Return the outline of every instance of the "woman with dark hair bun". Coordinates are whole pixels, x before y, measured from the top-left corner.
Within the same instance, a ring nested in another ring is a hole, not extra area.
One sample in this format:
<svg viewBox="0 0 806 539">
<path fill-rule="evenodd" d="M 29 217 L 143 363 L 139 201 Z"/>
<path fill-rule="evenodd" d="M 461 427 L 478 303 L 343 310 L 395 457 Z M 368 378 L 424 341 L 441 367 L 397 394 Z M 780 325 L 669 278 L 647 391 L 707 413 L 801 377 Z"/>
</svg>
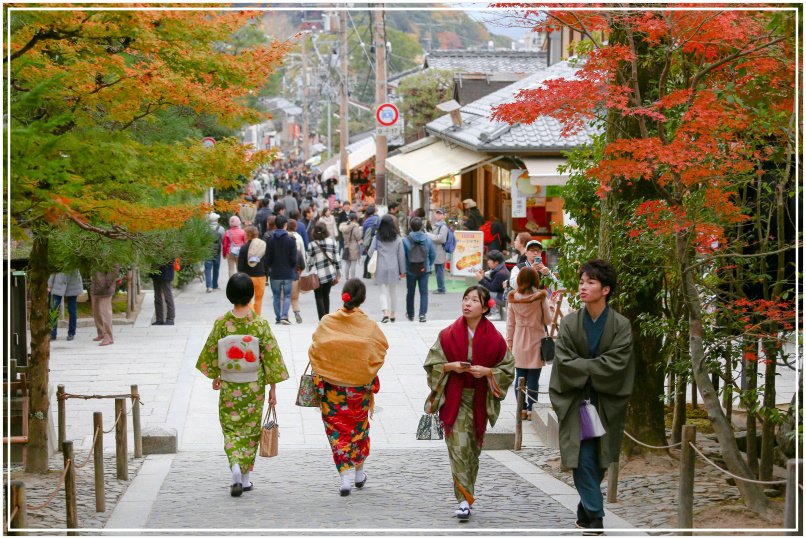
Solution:
<svg viewBox="0 0 806 539">
<path fill-rule="evenodd" d="M 233 308 L 217 319 L 197 361 L 196 368 L 212 381 L 212 389 L 220 390 L 219 405 L 219 417 L 224 436 L 224 446 L 232 473 L 231 486 L 231 495 L 237 497 L 243 492 L 252 490 L 249 474 L 253 467 L 261 431 L 261 423 L 266 385 L 270 385 L 269 404 L 274 406 L 277 402 L 275 384 L 288 378 L 288 373 L 278 345 L 267 321 L 254 313 L 249 306 L 254 294 L 253 280 L 245 273 L 235 273 L 229 280 L 226 287 L 226 296 L 233 304 Z"/>
<path fill-rule="evenodd" d="M 308 354 L 321 399 L 321 414 L 336 466 L 341 478 L 340 493 L 344 497 L 350 494 L 353 484 L 360 489 L 366 483 L 367 475 L 364 471 L 364 463 L 370 452 L 369 422 L 374 402 L 374 395 L 379 389 L 378 372 L 383 364 L 388 347 L 388 343 L 378 324 L 373 321 L 359 308 L 366 298 L 366 287 L 359 278 L 347 280 L 342 291 L 343 308 L 323 317 L 313 335 Z"/>
<path fill-rule="evenodd" d="M 488 421 L 493 426 L 500 413 L 500 406 L 514 377 L 514 360 L 502 336 L 486 317 L 495 303 L 486 287 L 476 285 L 465 289 L 462 302 L 462 316 L 440 332 L 439 337 L 429 352 L 424 365 L 431 391 L 424 408 L 429 413 L 439 413 L 444 429 L 453 478 L 455 496 L 459 504 L 455 514 L 461 520 L 468 520 L 474 500 L 474 488 L 479 466 L 479 457 Z"/>
</svg>

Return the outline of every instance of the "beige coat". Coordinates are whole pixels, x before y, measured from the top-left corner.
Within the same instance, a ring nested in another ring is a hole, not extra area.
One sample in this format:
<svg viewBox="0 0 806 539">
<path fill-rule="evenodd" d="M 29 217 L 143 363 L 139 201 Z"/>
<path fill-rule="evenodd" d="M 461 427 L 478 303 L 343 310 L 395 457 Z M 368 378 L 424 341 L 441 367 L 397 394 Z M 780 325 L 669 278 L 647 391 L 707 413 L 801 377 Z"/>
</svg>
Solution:
<svg viewBox="0 0 806 539">
<path fill-rule="evenodd" d="M 529 369 L 543 368 L 544 364 L 541 357 L 541 339 L 547 335 L 544 327 L 551 323 L 551 317 L 547 292 L 543 289 L 527 294 L 522 294 L 515 291 L 510 292 L 508 296 L 506 341 L 515 359 L 516 368 Z"/>
</svg>

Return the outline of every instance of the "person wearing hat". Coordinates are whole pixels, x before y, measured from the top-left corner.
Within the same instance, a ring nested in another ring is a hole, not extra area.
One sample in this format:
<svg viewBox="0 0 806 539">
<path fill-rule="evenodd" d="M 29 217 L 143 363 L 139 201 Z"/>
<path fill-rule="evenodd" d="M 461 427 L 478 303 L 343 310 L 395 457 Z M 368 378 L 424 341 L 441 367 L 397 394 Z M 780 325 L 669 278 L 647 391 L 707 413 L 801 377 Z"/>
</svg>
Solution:
<svg viewBox="0 0 806 539">
<path fill-rule="evenodd" d="M 525 246 L 525 259 L 512 268 L 509 281 L 511 290 L 518 290 L 517 281 L 517 276 L 521 269 L 527 265 L 533 267 L 541 277 L 550 275 L 550 271 L 548 267 L 543 265 L 541 256 L 542 250 L 542 244 L 537 240 L 529 240 Z"/>
<path fill-rule="evenodd" d="M 245 231 L 247 240 L 244 246 L 240 249 L 237 264 L 238 273 L 243 273 L 249 276 L 253 282 L 253 286 L 254 292 L 252 300 L 249 305 L 258 316 L 262 315 L 262 302 L 266 286 L 266 282 L 269 272 L 265 257 L 267 245 L 265 241 L 259 238 L 259 231 L 256 226 L 252 225 L 246 227 Z"/>
<path fill-rule="evenodd" d="M 485 222 L 485 219 L 478 208 L 476 202 L 472 199 L 468 198 L 463 201 L 464 213 L 463 223 L 466 230 L 478 231 Z"/>
<path fill-rule="evenodd" d="M 437 290 L 433 293 L 438 294 L 446 294 L 444 273 L 445 265 L 447 258 L 447 254 L 445 250 L 445 245 L 449 237 L 449 228 L 445 220 L 445 210 L 441 208 L 436 208 L 433 210 L 434 220 L 433 231 L 427 235 L 432 239 L 436 253 L 434 264 L 434 268 L 437 284 Z"/>
<path fill-rule="evenodd" d="M 206 289 L 207 294 L 219 288 L 218 283 L 221 260 L 222 242 L 225 232 L 224 228 L 218 222 L 220 215 L 214 212 L 207 216 L 211 232 L 214 236 L 214 240 L 211 252 L 211 257 L 204 261 L 204 270 Z"/>
</svg>

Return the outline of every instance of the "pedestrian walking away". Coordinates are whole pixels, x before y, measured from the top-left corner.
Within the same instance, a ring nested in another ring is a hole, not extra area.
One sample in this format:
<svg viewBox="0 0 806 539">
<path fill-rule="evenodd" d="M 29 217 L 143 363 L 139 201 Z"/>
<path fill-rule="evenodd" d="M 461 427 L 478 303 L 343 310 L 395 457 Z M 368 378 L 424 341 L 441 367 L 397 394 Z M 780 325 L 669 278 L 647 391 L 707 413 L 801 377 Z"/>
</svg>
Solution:
<svg viewBox="0 0 806 539">
<path fill-rule="evenodd" d="M 446 263 L 448 259 L 448 254 L 446 251 L 445 246 L 448 241 L 450 231 L 448 226 L 445 222 L 445 214 L 442 208 L 437 208 L 433 211 L 434 215 L 434 225 L 433 232 L 429 234 L 435 248 L 434 268 L 437 284 L 436 294 L 446 294 L 444 271 Z"/>
<path fill-rule="evenodd" d="M 604 513 L 601 483 L 609 463 L 618 461 L 628 402 L 633 388 L 635 369 L 632 353 L 632 334 L 630 321 L 607 306 L 617 287 L 616 270 L 606 261 L 598 259 L 586 262 L 579 270 L 579 294 L 584 307 L 564 317 L 559 330 L 549 388 L 549 396 L 559 422 L 559 440 L 562 466 L 573 470 L 574 485 L 580 496 L 577 512 L 577 527 L 585 528 L 588 535 L 602 534 Z M 604 428 L 604 434 L 591 427 L 596 424 L 596 414 Z"/>
<path fill-rule="evenodd" d="M 376 208 L 374 204 L 367 206 L 364 215 L 364 220 L 362 225 L 363 253 L 367 254 L 369 248 L 377 232 L 378 227 L 380 223 L 380 219 L 376 213 Z M 365 256 L 363 278 L 368 280 L 371 276 L 367 269 L 370 258 L 370 256 Z"/>
<path fill-rule="evenodd" d="M 102 269 L 95 272 L 91 280 L 90 297 L 92 305 L 92 313 L 96 328 L 97 336 L 92 340 L 99 341 L 99 346 L 105 346 L 113 344 L 112 323 L 113 310 L 112 307 L 112 298 L 115 294 L 117 282 L 117 277 L 119 270 L 118 265 L 112 268 L 107 270 Z"/>
<path fill-rule="evenodd" d="M 50 275 L 48 281 L 48 289 L 50 296 L 50 301 L 51 309 L 58 310 L 64 298 L 67 307 L 68 315 L 68 329 L 67 340 L 70 341 L 75 338 L 77 323 L 77 297 L 84 292 L 84 288 L 82 278 L 78 269 L 64 273 L 55 273 Z M 55 320 L 50 335 L 50 340 L 56 340 L 57 336 L 58 320 Z"/>
<path fill-rule="evenodd" d="M 360 308 L 366 297 L 366 288 L 362 280 L 353 278 L 347 281 L 342 291 L 343 306 L 334 313 L 323 317 L 312 337 L 312 343 L 309 349 L 309 357 L 320 397 L 322 418 L 335 463 L 340 476 L 340 495 L 349 495 L 353 485 L 360 490 L 366 482 L 365 462 L 370 453 L 369 423 L 374 405 L 374 395 L 380 388 L 378 372 L 383 365 L 388 348 L 386 337 L 377 324 L 368 317 Z"/>
<path fill-rule="evenodd" d="M 297 241 L 289 235 L 287 230 L 288 224 L 286 217 L 278 214 L 275 219 L 275 224 L 277 228 L 274 232 L 273 238 L 267 243 L 266 262 L 269 268 L 270 285 L 272 292 L 276 324 L 291 324 L 288 320 L 288 313 L 291 303 L 292 284 L 297 272 Z"/>
<path fill-rule="evenodd" d="M 214 238 L 211 254 L 210 258 L 204 261 L 204 267 L 206 291 L 208 293 L 219 289 L 219 275 L 222 252 L 222 244 L 225 232 L 224 228 L 218 222 L 220 215 L 213 212 L 208 215 L 209 226 Z"/>
<path fill-rule="evenodd" d="M 381 323 L 395 322 L 396 318 L 397 294 L 397 286 L 401 279 L 405 278 L 406 268 L 405 250 L 403 245 L 403 241 L 397 229 L 394 225 L 394 218 L 390 215 L 384 215 L 381 219 L 377 233 L 370 246 L 367 257 L 372 257 L 376 253 L 375 283 L 380 286 L 380 305 L 382 313 Z"/>
<path fill-rule="evenodd" d="M 238 216 L 232 215 L 229 221 L 230 228 L 227 230 L 223 239 L 223 254 L 227 261 L 228 265 L 228 278 L 237 273 L 237 258 L 241 247 L 246 241 L 246 237 L 245 233 L 241 228 L 241 222 Z"/>
<path fill-rule="evenodd" d="M 419 308 L 419 322 L 426 322 L 428 306 L 428 282 L 430 274 L 430 269 L 434 261 L 436 254 L 433 243 L 422 229 L 424 223 L 420 217 L 413 217 L 409 224 L 410 233 L 403 241 L 406 260 L 406 279 L 407 283 L 406 308 L 407 317 L 409 321 L 414 321 L 414 299 L 416 288 L 419 288 L 420 303 Z"/>
<path fill-rule="evenodd" d="M 362 247 L 362 241 L 361 228 L 357 222 L 357 215 L 353 212 L 349 212 L 345 221 L 339 224 L 339 232 L 342 239 L 342 259 L 344 263 L 344 275 L 346 279 L 350 279 L 354 277 L 361 257 Z"/>
<path fill-rule="evenodd" d="M 232 496 L 237 497 L 254 487 L 248 476 L 253 468 L 261 432 L 261 426 L 266 384 L 270 386 L 268 402 L 270 406 L 277 403 L 275 384 L 288 379 L 288 373 L 278 345 L 268 323 L 250 309 L 249 304 L 252 300 L 254 290 L 251 278 L 247 274 L 237 273 L 227 282 L 226 295 L 234 307 L 216 320 L 197 361 L 196 368 L 205 376 L 212 379 L 212 389 L 219 391 L 219 419 L 224 437 L 224 448 L 231 472 L 230 491 Z"/>
<path fill-rule="evenodd" d="M 469 519 L 474 501 L 475 484 L 479 467 L 479 458 L 488 421 L 492 427 L 499 416 L 501 404 L 514 377 L 514 359 L 508 349 L 504 339 L 487 318 L 491 302 L 489 290 L 475 284 L 464 291 L 462 302 L 462 316 L 442 331 L 429 352 L 424 364 L 431 393 L 425 403 L 425 411 L 432 414 L 436 409 L 443 424 L 453 480 L 455 497 L 459 505 L 454 514 L 461 520 Z"/>
<path fill-rule="evenodd" d="M 268 275 L 268 268 L 265 257 L 266 249 L 266 243 L 261 239 L 259 239 L 259 229 L 253 225 L 249 225 L 245 230 L 247 241 L 239 252 L 238 261 L 238 272 L 248 274 L 253 281 L 254 291 L 253 301 L 249 305 L 255 312 L 258 316 L 262 314 L 262 303 Z"/>
<path fill-rule="evenodd" d="M 288 219 L 288 233 L 296 241 L 297 249 L 297 263 L 293 278 L 291 296 L 291 309 L 294 313 L 295 319 L 298 324 L 302 324 L 301 309 L 299 303 L 300 292 L 299 283 L 299 278 L 301 273 L 305 268 L 307 260 L 307 256 L 306 251 L 302 237 L 298 232 L 298 225 L 296 219 Z"/>
<path fill-rule="evenodd" d="M 517 392 L 519 385 L 519 378 L 524 378 L 526 382 L 525 406 L 521 413 L 521 419 L 530 420 L 534 402 L 538 402 L 539 380 L 542 368 L 545 364 L 541 355 L 541 340 L 547 336 L 547 326 L 552 321 L 549 307 L 548 292 L 539 288 L 539 279 L 537 271 L 531 267 L 526 267 L 518 274 L 518 289 L 508 294 L 506 337 L 507 344 L 515 358 L 516 376 L 514 387 L 516 388 L 516 399 L 522 398 Z"/>
<path fill-rule="evenodd" d="M 151 272 L 151 275 L 154 291 L 155 320 L 151 325 L 174 325 L 175 313 L 175 308 L 173 294 L 173 282 L 175 271 L 173 260 L 161 265 Z"/>
<path fill-rule="evenodd" d="M 315 225 L 311 241 L 308 245 L 306 271 L 315 271 L 319 279 L 319 285 L 314 291 L 319 321 L 330 311 L 330 293 L 332 286 L 338 284 L 341 275 L 341 271 L 338 253 L 338 246 L 335 240 L 329 236 L 326 225 L 320 222 Z"/>
</svg>

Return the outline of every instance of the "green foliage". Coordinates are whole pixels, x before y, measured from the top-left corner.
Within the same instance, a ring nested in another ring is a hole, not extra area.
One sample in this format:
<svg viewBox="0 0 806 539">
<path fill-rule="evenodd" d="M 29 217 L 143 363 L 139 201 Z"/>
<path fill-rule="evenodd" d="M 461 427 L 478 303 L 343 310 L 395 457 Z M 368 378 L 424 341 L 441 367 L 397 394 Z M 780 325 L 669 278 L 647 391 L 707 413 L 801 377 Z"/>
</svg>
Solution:
<svg viewBox="0 0 806 539">
<path fill-rule="evenodd" d="M 452 71 L 429 69 L 420 73 L 406 77 L 398 87 L 398 93 L 401 97 L 400 110 L 406 124 L 406 132 L 404 136 L 408 137 L 423 129 L 426 124 L 444 113 L 436 109 L 436 105 L 451 99 L 454 83 Z"/>
<path fill-rule="evenodd" d="M 142 233 L 123 241 L 85 232 L 72 224 L 54 230 L 50 237 L 48 257 L 52 264 L 52 271 L 65 272 L 80 268 L 82 275 L 89 275 L 95 271 L 108 271 L 117 266 L 124 270 L 135 266 L 146 272 L 152 268 L 172 261 L 176 258 L 180 258 L 183 264 L 192 264 L 208 258 L 216 238 L 202 218 L 194 218 L 189 220 L 178 230 L 161 230 Z"/>
</svg>

